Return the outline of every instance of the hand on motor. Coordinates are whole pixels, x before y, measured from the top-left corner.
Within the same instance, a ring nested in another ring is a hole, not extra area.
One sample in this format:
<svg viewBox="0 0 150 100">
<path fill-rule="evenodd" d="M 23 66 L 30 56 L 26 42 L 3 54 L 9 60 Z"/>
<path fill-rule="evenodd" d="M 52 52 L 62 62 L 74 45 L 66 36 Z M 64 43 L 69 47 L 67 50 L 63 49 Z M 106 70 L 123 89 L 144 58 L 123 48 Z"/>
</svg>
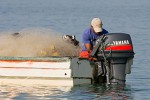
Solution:
<svg viewBox="0 0 150 100">
<path fill-rule="evenodd" d="M 91 50 L 89 51 L 83 51 L 81 52 L 79 57 L 82 58 L 86 58 L 92 61 L 98 60 L 96 59 L 98 58 L 91 57 L 90 54 L 92 51 Z"/>
</svg>

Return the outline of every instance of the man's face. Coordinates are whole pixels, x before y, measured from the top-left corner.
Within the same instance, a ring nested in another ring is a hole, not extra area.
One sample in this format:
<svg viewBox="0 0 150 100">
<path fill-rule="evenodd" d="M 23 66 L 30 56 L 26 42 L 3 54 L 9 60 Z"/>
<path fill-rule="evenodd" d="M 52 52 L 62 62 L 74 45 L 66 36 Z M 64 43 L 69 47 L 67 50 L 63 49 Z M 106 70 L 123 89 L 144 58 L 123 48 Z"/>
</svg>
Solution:
<svg viewBox="0 0 150 100">
<path fill-rule="evenodd" d="M 94 28 L 93 27 L 92 25 L 91 27 L 92 29 L 95 34 L 100 34 L 102 32 L 95 32 Z"/>
</svg>

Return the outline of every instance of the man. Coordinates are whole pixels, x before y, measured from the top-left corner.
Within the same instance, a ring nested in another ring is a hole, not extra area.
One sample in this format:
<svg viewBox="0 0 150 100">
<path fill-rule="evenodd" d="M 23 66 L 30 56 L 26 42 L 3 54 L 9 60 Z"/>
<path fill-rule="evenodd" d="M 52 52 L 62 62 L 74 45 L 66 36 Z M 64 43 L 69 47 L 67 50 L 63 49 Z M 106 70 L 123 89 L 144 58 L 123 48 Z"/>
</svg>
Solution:
<svg viewBox="0 0 150 100">
<path fill-rule="evenodd" d="M 109 32 L 103 28 L 102 27 L 103 23 L 102 25 L 102 20 L 99 18 L 93 18 L 91 22 L 91 27 L 90 28 L 85 30 L 82 37 L 82 52 L 80 53 L 80 57 L 87 58 L 91 57 L 90 56 L 90 54 L 92 50 L 96 40 L 101 36 L 101 35 L 106 34 Z"/>
</svg>

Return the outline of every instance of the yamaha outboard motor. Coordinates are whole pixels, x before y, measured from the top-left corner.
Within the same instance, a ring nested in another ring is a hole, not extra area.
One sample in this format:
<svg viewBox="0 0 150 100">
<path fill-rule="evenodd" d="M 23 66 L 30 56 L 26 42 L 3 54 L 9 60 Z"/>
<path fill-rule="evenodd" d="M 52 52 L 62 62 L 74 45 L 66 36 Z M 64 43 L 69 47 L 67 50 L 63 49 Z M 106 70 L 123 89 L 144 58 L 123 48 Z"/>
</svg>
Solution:
<svg viewBox="0 0 150 100">
<path fill-rule="evenodd" d="M 107 84 L 115 83 L 124 84 L 126 79 L 126 74 L 130 74 L 131 72 L 131 66 L 133 62 L 134 53 L 133 48 L 132 41 L 130 35 L 125 33 L 111 33 L 101 36 L 96 42 L 94 48 L 91 54 L 91 56 L 97 58 L 98 60 L 97 62 L 100 67 L 100 72 L 98 76 L 96 77 L 100 77 L 99 80 L 101 77 L 105 77 L 105 82 L 109 83 Z"/>
</svg>

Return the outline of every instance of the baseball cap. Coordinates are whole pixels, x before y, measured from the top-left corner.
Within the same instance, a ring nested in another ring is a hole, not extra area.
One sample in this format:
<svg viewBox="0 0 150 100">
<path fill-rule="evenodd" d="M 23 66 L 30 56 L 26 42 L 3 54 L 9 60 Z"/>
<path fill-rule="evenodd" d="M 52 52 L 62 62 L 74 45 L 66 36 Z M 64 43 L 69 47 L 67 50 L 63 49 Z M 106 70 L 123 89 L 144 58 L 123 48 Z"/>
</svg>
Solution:
<svg viewBox="0 0 150 100">
<path fill-rule="evenodd" d="M 99 18 L 93 18 L 91 22 L 91 26 L 92 25 L 95 32 L 102 32 L 102 20 Z"/>
</svg>

